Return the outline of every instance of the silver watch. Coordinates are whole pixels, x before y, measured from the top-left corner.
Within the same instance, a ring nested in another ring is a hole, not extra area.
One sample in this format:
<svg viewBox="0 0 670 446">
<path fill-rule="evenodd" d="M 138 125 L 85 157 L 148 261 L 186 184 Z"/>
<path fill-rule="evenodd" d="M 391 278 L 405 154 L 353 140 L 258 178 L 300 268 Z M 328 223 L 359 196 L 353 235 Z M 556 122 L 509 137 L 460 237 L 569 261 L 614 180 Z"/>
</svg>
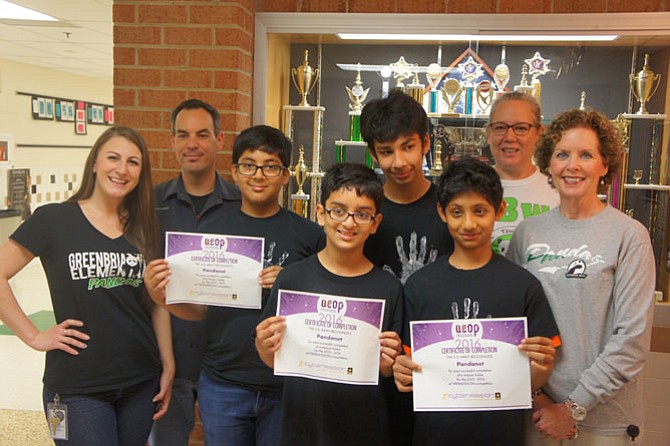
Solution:
<svg viewBox="0 0 670 446">
<path fill-rule="evenodd" d="M 587 410 L 583 407 L 568 398 L 564 403 L 568 409 L 572 418 L 576 421 L 582 421 L 586 418 Z"/>
</svg>

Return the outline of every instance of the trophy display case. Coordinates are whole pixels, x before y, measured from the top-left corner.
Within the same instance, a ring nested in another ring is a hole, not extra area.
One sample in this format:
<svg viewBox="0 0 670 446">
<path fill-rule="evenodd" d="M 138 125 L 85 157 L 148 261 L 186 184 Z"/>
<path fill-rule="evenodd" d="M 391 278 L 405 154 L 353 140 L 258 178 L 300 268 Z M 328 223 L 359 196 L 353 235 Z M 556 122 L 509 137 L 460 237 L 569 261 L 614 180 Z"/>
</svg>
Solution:
<svg viewBox="0 0 670 446">
<path fill-rule="evenodd" d="M 627 151 L 623 161 L 619 180 L 612 185 L 612 191 L 609 196 L 610 203 L 628 215 L 639 221 L 648 229 L 656 259 L 657 281 L 657 289 L 663 291 L 663 299 L 668 301 L 668 277 L 670 273 L 668 237 L 670 229 L 670 186 L 663 177 L 662 160 L 668 155 L 663 153 L 663 144 L 664 122 L 668 119 L 666 114 L 657 114 L 639 113 L 637 114 L 621 114 L 618 121 L 627 120 L 624 140 Z"/>
<path fill-rule="evenodd" d="M 428 130 L 431 137 L 431 148 L 426 161 L 430 169 L 430 176 L 440 176 L 442 168 L 450 161 L 464 156 L 472 156 L 487 162 L 491 159 L 486 138 L 485 126 L 488 122 L 488 116 L 451 116 L 445 117 L 429 116 L 429 126 Z"/>
</svg>

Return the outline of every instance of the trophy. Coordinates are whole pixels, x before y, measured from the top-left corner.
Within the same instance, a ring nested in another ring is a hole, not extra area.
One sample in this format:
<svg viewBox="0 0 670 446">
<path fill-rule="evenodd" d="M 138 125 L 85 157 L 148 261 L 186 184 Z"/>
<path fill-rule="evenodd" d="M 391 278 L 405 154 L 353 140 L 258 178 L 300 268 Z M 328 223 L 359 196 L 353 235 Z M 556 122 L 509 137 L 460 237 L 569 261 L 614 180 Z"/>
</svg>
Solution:
<svg viewBox="0 0 670 446">
<path fill-rule="evenodd" d="M 549 72 L 549 59 L 544 59 L 537 51 L 531 59 L 525 59 L 525 62 L 528 66 L 528 73 L 532 79 L 531 85 L 532 89 L 531 95 L 535 97 L 536 101 L 541 105 L 541 96 L 542 86 L 539 77 Z"/>
<path fill-rule="evenodd" d="M 460 83 L 457 79 L 451 78 L 445 79 L 442 89 L 442 95 L 447 105 L 447 115 L 458 115 L 455 111 L 455 106 L 459 101 L 463 90 Z"/>
<path fill-rule="evenodd" d="M 519 85 L 514 86 L 514 91 L 516 91 L 532 95 L 533 93 L 533 87 L 529 85 L 528 86 L 527 77 L 527 68 L 525 64 L 522 67 L 522 77 Z"/>
<path fill-rule="evenodd" d="M 363 106 L 362 102 L 366 99 L 370 89 L 364 89 L 360 75 L 361 65 L 359 62 L 353 88 L 345 87 L 350 101 L 349 108 L 349 130 L 348 141 L 361 141 L 360 126 L 360 117 Z M 338 145 L 336 148 L 336 162 L 346 162 L 347 150 L 347 145 Z M 367 159 L 372 156 L 366 152 L 366 164 L 371 167 L 372 161 Z"/>
<path fill-rule="evenodd" d="M 504 93 L 506 86 L 510 79 L 510 74 L 509 67 L 505 63 L 505 55 L 506 49 L 503 45 L 501 56 L 501 63 L 495 67 L 493 79 L 497 89 L 495 96 L 496 99 Z"/>
<path fill-rule="evenodd" d="M 632 72 L 629 76 L 630 86 L 635 97 L 640 103 L 640 108 L 635 114 L 647 114 L 646 103 L 655 93 L 660 83 L 661 74 L 654 74 L 654 72 L 649 69 L 649 54 L 645 54 L 644 65 L 642 70 L 635 75 Z"/>
<path fill-rule="evenodd" d="M 474 112 L 473 108 L 474 82 L 483 75 L 482 66 L 484 65 L 476 63 L 472 56 L 469 56 L 467 60 L 463 63 L 457 65 L 460 70 L 462 79 L 464 80 L 463 87 L 465 91 L 465 97 L 463 111 L 464 114 L 470 114 Z"/>
<path fill-rule="evenodd" d="M 430 85 L 429 99 L 430 97 L 429 113 L 439 113 L 439 101 L 438 90 L 437 88 L 442 76 L 442 70 L 439 64 L 435 63 L 431 63 L 427 68 L 426 77 L 429 87 Z"/>
<path fill-rule="evenodd" d="M 439 176 L 442 172 L 443 168 L 442 161 L 442 142 L 443 138 L 448 142 L 448 138 L 449 136 L 447 132 L 446 126 L 442 124 L 436 124 L 433 129 L 434 141 L 435 141 L 434 148 L 433 164 L 431 168 L 429 174 L 435 176 Z"/>
<path fill-rule="evenodd" d="M 407 94 L 417 101 L 423 108 L 424 98 L 424 85 L 419 83 L 418 71 L 415 71 L 413 81 L 411 84 L 407 86 Z"/>
<path fill-rule="evenodd" d="M 481 114 L 488 114 L 488 110 L 493 102 L 494 95 L 494 91 L 491 81 L 485 80 L 476 85 L 476 102 L 480 109 Z"/>
<path fill-rule="evenodd" d="M 400 56 L 399 60 L 389 65 L 393 71 L 393 75 L 396 80 L 396 88 L 400 89 L 405 93 L 405 87 L 403 81 L 411 76 L 414 68 L 415 64 L 410 64 L 405 61 L 403 56 Z"/>
<path fill-rule="evenodd" d="M 359 62 L 357 65 L 357 73 L 355 79 L 353 88 L 345 87 L 350 101 L 349 107 L 351 111 L 360 113 L 363 107 L 362 103 L 366 98 L 369 92 L 369 88 L 363 90 L 363 85 L 361 79 L 361 65 Z"/>
<path fill-rule="evenodd" d="M 310 196 L 304 192 L 303 187 L 308 175 L 307 167 L 304 160 L 304 148 L 301 144 L 299 147 L 299 155 L 298 160 L 292 171 L 298 187 L 297 193 L 290 195 L 293 202 L 293 211 L 297 214 L 307 218 L 308 214 L 308 208 L 307 204 L 310 198 Z"/>
<path fill-rule="evenodd" d="M 305 50 L 303 63 L 299 66 L 291 69 L 291 77 L 295 86 L 301 95 L 302 99 L 298 106 L 308 107 L 310 106 L 307 101 L 307 97 L 316 84 L 319 76 L 319 70 L 309 66 L 308 59 L 308 50 Z"/>
</svg>

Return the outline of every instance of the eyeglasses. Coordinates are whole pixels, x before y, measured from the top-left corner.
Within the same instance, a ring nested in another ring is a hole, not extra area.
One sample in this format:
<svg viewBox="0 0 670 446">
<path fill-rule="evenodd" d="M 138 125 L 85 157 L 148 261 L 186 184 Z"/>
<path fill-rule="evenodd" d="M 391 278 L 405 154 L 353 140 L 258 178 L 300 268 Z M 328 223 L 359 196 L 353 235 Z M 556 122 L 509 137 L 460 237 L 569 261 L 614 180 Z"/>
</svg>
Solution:
<svg viewBox="0 0 670 446">
<path fill-rule="evenodd" d="M 235 165 L 239 174 L 246 176 L 254 176 L 259 168 L 265 177 L 277 177 L 285 170 L 284 166 L 272 164 L 266 165 L 256 165 L 252 163 L 239 163 Z"/>
<path fill-rule="evenodd" d="M 530 123 L 521 122 L 512 124 L 507 124 L 503 122 L 495 122 L 488 125 L 494 135 L 503 135 L 507 133 L 509 128 L 513 128 L 512 129 L 515 135 L 520 136 L 527 135 L 531 128 L 535 128 L 539 127 Z"/>
<path fill-rule="evenodd" d="M 349 212 L 341 208 L 333 208 L 331 209 L 325 209 L 326 212 L 330 217 L 333 221 L 340 222 L 344 222 L 351 216 L 356 224 L 370 224 L 373 220 L 375 216 L 366 212 Z"/>
</svg>

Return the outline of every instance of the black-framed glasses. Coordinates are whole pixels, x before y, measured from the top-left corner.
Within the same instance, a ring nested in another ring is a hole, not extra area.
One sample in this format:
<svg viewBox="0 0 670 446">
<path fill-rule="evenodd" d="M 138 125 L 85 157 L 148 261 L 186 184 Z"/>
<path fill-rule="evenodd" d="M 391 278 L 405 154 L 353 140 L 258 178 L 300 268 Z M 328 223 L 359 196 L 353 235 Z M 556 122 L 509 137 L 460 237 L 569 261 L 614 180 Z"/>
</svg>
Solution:
<svg viewBox="0 0 670 446">
<path fill-rule="evenodd" d="M 262 172 L 265 177 L 276 177 L 280 175 L 285 170 L 284 166 L 274 164 L 264 165 L 258 165 L 251 163 L 237 163 L 235 165 L 239 174 L 246 176 L 254 176 L 259 168 Z"/>
<path fill-rule="evenodd" d="M 524 136 L 530 132 L 531 128 L 538 128 L 535 124 L 523 122 L 516 123 L 512 124 L 508 124 L 503 122 L 493 122 L 488 125 L 494 135 L 503 135 L 507 133 L 509 128 L 513 128 L 512 129 L 515 135 L 520 136 Z"/>
<path fill-rule="evenodd" d="M 330 216 L 331 219 L 337 222 L 344 222 L 351 216 L 356 224 L 369 224 L 374 220 L 375 215 L 365 212 L 349 212 L 341 208 L 337 208 L 325 209 L 326 213 Z"/>
</svg>

